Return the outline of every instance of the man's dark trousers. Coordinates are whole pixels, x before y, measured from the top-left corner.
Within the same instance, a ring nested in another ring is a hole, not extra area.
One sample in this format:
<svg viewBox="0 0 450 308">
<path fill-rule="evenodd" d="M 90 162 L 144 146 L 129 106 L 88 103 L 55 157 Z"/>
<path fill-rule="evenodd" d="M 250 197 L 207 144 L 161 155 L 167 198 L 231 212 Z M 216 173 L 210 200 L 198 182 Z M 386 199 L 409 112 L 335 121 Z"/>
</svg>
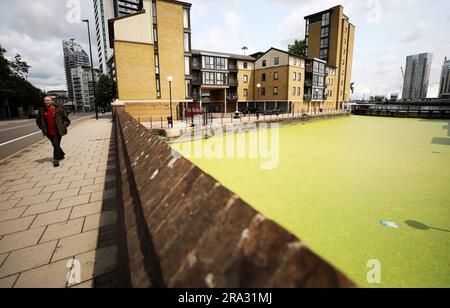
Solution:
<svg viewBox="0 0 450 308">
<path fill-rule="evenodd" d="M 58 135 L 54 136 L 47 135 L 48 138 L 51 142 L 54 149 L 53 155 L 53 159 L 56 161 L 58 161 L 64 159 L 65 154 L 63 150 L 61 148 L 61 144 L 62 136 Z"/>
</svg>

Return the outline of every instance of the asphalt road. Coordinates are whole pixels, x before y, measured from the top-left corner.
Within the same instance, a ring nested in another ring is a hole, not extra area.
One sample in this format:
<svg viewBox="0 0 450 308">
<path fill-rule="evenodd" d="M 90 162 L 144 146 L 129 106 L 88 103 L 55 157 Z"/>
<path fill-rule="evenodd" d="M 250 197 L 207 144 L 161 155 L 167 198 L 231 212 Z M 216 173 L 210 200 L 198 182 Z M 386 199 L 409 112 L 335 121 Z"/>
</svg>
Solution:
<svg viewBox="0 0 450 308">
<path fill-rule="evenodd" d="M 43 139 L 44 138 L 38 127 L 37 128 L 35 118 L 30 120 L 0 121 L 0 161 L 1 161 L 10 156 Z M 93 118 L 96 115 L 93 113 L 77 113 L 69 116 L 72 122 L 72 126 L 87 119 Z"/>
</svg>

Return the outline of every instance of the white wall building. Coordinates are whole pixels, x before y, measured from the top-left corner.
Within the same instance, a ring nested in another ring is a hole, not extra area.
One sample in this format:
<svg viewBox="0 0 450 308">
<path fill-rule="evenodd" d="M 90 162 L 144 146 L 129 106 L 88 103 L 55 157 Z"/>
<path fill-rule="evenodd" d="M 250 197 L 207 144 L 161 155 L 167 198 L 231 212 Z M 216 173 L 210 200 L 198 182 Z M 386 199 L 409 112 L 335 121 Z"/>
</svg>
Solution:
<svg viewBox="0 0 450 308">
<path fill-rule="evenodd" d="M 71 76 L 73 85 L 74 101 L 77 111 L 85 111 L 83 112 L 95 111 L 95 92 L 94 85 L 92 81 L 92 72 L 90 67 L 84 66 L 78 66 L 71 70 Z M 94 70 L 94 74 L 95 82 L 99 81 L 100 74 L 99 70 Z"/>
<path fill-rule="evenodd" d="M 113 49 L 110 48 L 109 37 L 108 20 L 118 17 L 124 16 L 138 12 L 141 9 L 140 4 L 140 0 L 93 0 L 94 8 L 96 32 L 97 48 L 99 59 L 99 67 L 101 72 L 106 75 L 109 75 L 109 68 L 107 63 L 113 54 Z"/>
<path fill-rule="evenodd" d="M 98 52 L 99 60 L 99 68 L 102 73 L 106 75 L 108 74 L 108 69 L 107 62 L 109 58 L 113 54 L 113 50 L 109 47 L 109 41 L 108 20 L 114 18 L 115 14 L 114 1 L 112 0 L 93 0 L 94 4 L 95 21 L 96 31 L 97 48 Z"/>
</svg>

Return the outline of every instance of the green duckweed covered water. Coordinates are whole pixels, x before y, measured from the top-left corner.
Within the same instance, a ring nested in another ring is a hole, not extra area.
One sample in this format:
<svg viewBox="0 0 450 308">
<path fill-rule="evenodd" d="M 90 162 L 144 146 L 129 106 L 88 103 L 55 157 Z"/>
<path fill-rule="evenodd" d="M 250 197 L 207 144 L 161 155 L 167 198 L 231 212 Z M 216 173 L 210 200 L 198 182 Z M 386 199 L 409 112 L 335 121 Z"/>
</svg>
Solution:
<svg viewBox="0 0 450 308">
<path fill-rule="evenodd" d="M 260 160 L 247 158 L 218 159 L 196 158 L 191 159 L 195 164 L 218 180 L 267 217 L 274 220 L 295 234 L 305 242 L 317 253 L 340 269 L 359 285 L 365 287 L 450 287 L 450 121 L 364 117 L 349 117 L 280 128 L 279 143 L 280 154 L 278 167 L 272 170 L 262 170 Z M 379 260 L 381 265 L 381 284 L 369 284 L 367 280 L 367 262 L 372 259 Z M 398 229 L 384 227 L 379 220 L 397 223 Z M 173 146 L 183 153 L 184 147 L 179 144 Z M 216 143 L 223 141 L 225 137 L 214 137 Z"/>
</svg>

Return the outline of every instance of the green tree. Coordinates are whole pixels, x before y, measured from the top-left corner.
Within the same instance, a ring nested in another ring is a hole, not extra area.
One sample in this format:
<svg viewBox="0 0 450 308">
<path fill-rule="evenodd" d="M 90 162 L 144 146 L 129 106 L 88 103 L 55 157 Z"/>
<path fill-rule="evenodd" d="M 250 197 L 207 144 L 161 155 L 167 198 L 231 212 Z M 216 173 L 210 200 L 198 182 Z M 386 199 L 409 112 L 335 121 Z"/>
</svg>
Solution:
<svg viewBox="0 0 450 308">
<path fill-rule="evenodd" d="M 306 41 L 304 40 L 298 40 L 296 39 L 292 45 L 288 45 L 288 51 L 293 54 L 301 56 L 306 56 Z"/>
<path fill-rule="evenodd" d="M 113 99 L 116 98 L 116 89 L 114 81 L 108 76 L 106 75 L 101 75 L 96 85 L 95 98 L 98 107 L 103 108 L 108 108 L 110 105 Z"/>
<path fill-rule="evenodd" d="M 24 75 L 28 74 L 29 70 L 31 67 L 26 62 L 22 60 L 21 55 L 17 54 L 16 55 L 12 61 L 9 61 L 9 65 L 11 70 L 13 74 L 20 77 L 24 77 Z"/>
<path fill-rule="evenodd" d="M 28 73 L 30 67 L 26 62 L 22 60 L 20 55 L 18 55 L 11 61 L 5 58 L 6 51 L 0 44 L 0 116 L 8 116 L 10 112 L 12 116 L 18 115 L 17 112 L 17 107 L 24 107 L 25 110 L 42 104 L 42 94 L 41 90 L 35 87 L 24 78 L 23 75 Z M 5 110 L 9 110 L 6 113 Z"/>
</svg>

